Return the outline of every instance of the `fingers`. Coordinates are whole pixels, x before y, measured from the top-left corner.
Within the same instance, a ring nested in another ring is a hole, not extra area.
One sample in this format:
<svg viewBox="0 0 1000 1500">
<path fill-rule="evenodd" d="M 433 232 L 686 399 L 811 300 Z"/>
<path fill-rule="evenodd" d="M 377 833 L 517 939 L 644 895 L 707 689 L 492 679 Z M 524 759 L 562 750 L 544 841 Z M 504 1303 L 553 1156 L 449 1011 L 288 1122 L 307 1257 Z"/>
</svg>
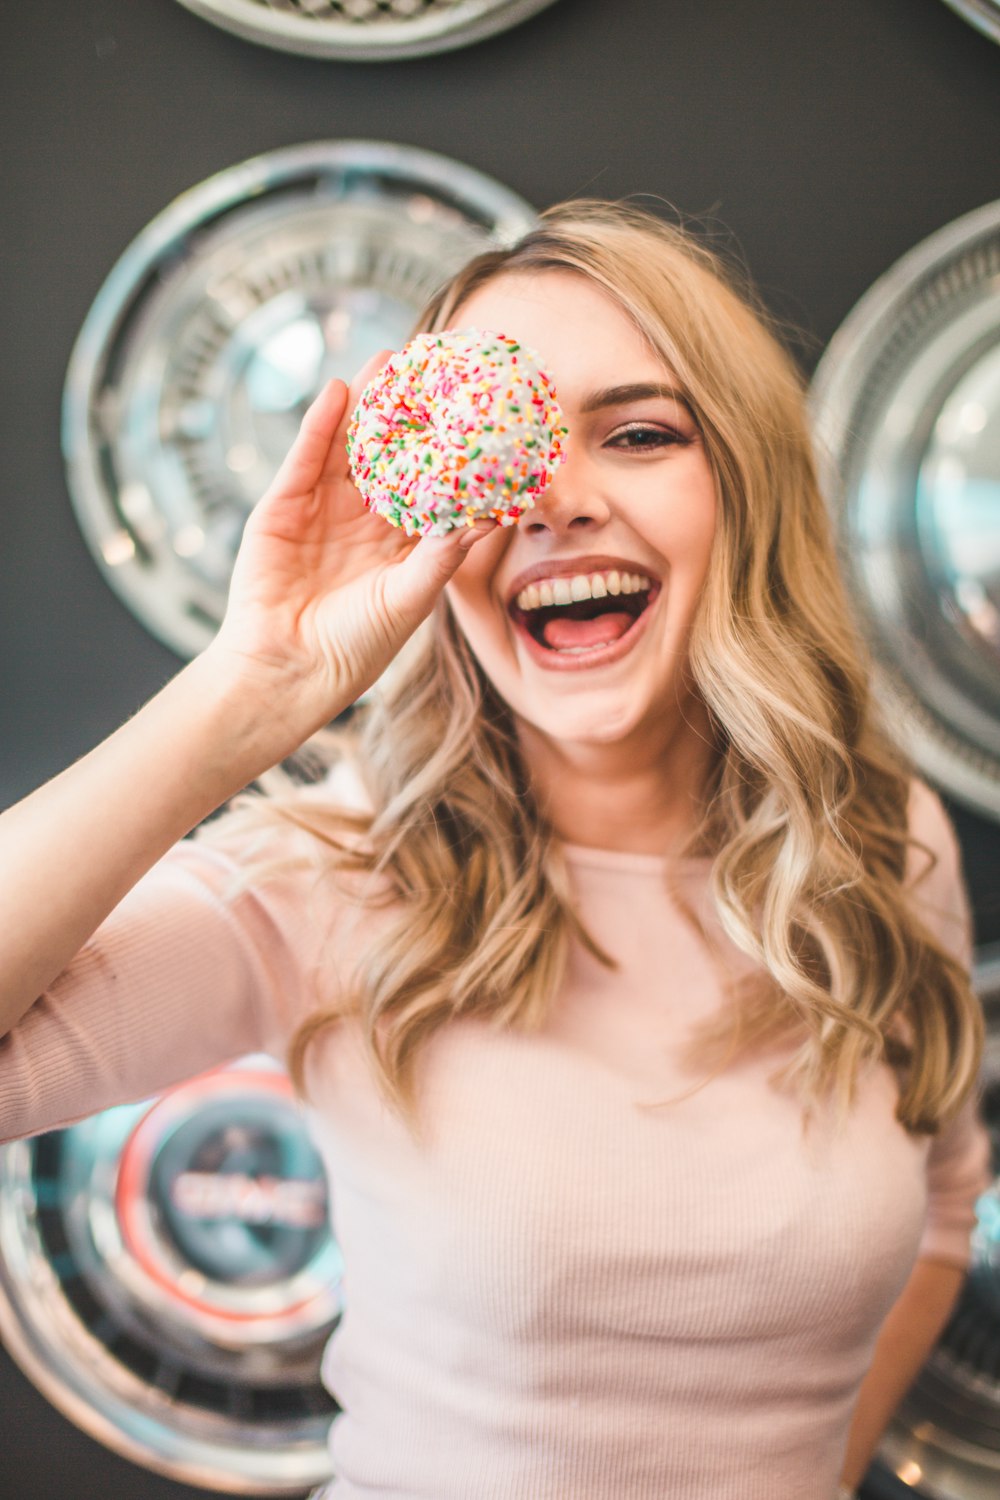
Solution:
<svg viewBox="0 0 1000 1500">
<path fill-rule="evenodd" d="M 296 439 L 270 486 L 270 493 L 303 493 L 315 487 L 323 479 L 347 472 L 347 463 L 343 448 L 348 423 L 365 387 L 394 351 L 385 349 L 379 351 L 368 360 L 348 385 L 341 379 L 332 379 L 322 388 L 305 413 Z"/>
<path fill-rule="evenodd" d="M 420 539 L 401 562 L 392 568 L 386 582 L 388 595 L 395 606 L 408 617 L 413 626 L 428 614 L 445 585 L 455 573 L 471 549 L 498 530 L 498 523 L 490 519 L 480 519 L 472 527 L 456 529 L 443 537 L 429 536 Z"/>
<path fill-rule="evenodd" d="M 420 539 L 412 554 L 429 573 L 440 572 L 450 578 L 471 549 L 487 536 L 494 534 L 498 529 L 498 522 L 489 518 L 481 518 L 472 525 L 457 527 L 443 537 L 429 536 Z"/>
<path fill-rule="evenodd" d="M 322 477 L 336 435 L 342 422 L 349 395 L 348 387 L 342 380 L 332 379 L 324 386 L 307 410 L 302 420 L 297 438 L 282 463 L 269 489 L 270 493 L 302 493 L 313 488 Z"/>
<path fill-rule="evenodd" d="M 457 543 L 458 549 L 464 553 L 470 550 L 480 538 L 490 535 L 498 529 L 499 522 L 488 518 L 484 518 L 477 521 L 470 527 L 465 528 Z"/>
</svg>

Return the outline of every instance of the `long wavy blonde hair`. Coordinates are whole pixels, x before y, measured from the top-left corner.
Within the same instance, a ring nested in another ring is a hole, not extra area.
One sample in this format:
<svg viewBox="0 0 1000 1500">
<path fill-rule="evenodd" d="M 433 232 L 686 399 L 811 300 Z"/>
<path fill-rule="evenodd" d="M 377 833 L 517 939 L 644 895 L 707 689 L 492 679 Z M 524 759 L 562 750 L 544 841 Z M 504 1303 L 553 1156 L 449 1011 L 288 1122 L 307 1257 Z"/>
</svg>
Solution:
<svg viewBox="0 0 1000 1500">
<path fill-rule="evenodd" d="M 486 281 L 514 272 L 576 271 L 607 292 L 641 331 L 692 405 L 715 477 L 719 506 L 709 573 L 690 634 L 688 670 L 715 730 L 715 753 L 700 820 L 684 851 L 710 854 L 710 901 L 727 937 L 752 960 L 756 980 L 696 1038 L 696 1056 L 718 1070 L 752 1046 L 790 1038 L 796 1045 L 780 1074 L 807 1108 L 832 1097 L 843 1120 L 863 1066 L 885 1059 L 899 1079 L 898 1118 L 908 1130 L 933 1134 L 953 1117 L 974 1088 L 983 1040 L 982 1012 L 965 969 L 920 920 L 905 890 L 911 764 L 880 721 L 870 692 L 871 660 L 853 619 L 814 466 L 801 376 L 743 277 L 688 231 L 636 207 L 585 200 L 555 206 L 515 247 L 481 254 L 452 279 L 428 307 L 419 329 L 453 327 L 465 300 Z M 361 769 L 372 812 L 361 814 L 301 793 L 247 794 L 220 820 L 228 829 L 293 824 L 313 835 L 316 862 L 336 886 L 359 872 L 373 873 L 390 914 L 358 956 L 355 984 L 321 1000 L 290 1041 L 287 1065 L 301 1092 L 306 1051 L 317 1034 L 347 1016 L 357 1017 L 377 1082 L 388 1102 L 418 1130 L 415 1087 L 417 1054 L 436 1030 L 461 1015 L 527 1031 L 542 1025 L 561 982 L 571 941 L 594 945 L 580 924 L 557 842 L 536 803 L 511 712 L 487 679 L 444 602 L 378 694 L 332 742 Z M 706 926 L 687 904 L 686 913 L 709 942 Z M 246 877 L 265 878 L 266 860 Z"/>
</svg>

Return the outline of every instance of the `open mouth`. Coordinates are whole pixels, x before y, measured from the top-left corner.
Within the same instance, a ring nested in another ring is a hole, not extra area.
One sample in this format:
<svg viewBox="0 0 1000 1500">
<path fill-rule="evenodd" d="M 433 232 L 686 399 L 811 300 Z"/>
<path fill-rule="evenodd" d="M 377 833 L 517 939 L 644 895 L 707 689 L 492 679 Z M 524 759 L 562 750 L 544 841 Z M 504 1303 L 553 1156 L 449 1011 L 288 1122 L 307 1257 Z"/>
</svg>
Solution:
<svg viewBox="0 0 1000 1500">
<path fill-rule="evenodd" d="M 539 579 L 519 591 L 508 608 L 517 629 L 534 645 L 534 653 L 562 659 L 574 657 L 592 659 L 610 652 L 609 660 L 625 653 L 641 620 L 660 592 L 660 584 L 645 574 L 614 569 L 603 569 L 590 573 Z"/>
</svg>

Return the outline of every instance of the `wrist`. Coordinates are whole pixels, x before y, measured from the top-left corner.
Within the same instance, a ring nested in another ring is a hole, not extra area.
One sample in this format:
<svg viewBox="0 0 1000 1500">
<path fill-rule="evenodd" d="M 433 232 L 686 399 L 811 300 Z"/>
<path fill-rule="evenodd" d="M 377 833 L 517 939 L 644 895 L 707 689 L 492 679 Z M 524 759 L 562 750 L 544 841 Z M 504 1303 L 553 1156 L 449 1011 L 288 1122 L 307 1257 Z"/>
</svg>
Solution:
<svg viewBox="0 0 1000 1500">
<path fill-rule="evenodd" d="M 220 769 L 225 768 L 228 780 L 238 779 L 241 787 L 298 750 L 304 742 L 340 712 L 341 705 L 330 706 L 313 682 L 287 671 L 269 671 L 212 644 L 189 664 L 181 674 L 203 713 L 209 713 L 219 751 Z"/>
</svg>

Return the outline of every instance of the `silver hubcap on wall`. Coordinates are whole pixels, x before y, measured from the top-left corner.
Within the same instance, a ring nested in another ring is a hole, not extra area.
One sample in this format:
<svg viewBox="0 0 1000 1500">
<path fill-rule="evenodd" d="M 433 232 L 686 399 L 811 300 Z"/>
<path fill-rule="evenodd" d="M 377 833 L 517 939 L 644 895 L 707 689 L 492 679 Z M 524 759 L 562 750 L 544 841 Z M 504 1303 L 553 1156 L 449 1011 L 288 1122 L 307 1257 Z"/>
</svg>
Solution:
<svg viewBox="0 0 1000 1500">
<path fill-rule="evenodd" d="M 979 1199 L 969 1278 L 951 1320 L 882 1442 L 880 1456 L 898 1476 L 929 1500 L 995 1500 L 1000 1491 L 1000 1177 L 996 1177 L 991 1189 Z M 993 1140 L 993 1170 L 1000 1174 L 1000 944 L 980 953 L 976 982 L 986 1012 L 988 1035 L 982 1074 L 984 1116 Z"/>
<path fill-rule="evenodd" d="M 554 0 L 300 0 L 296 5 L 284 0 L 180 0 L 189 10 L 243 38 L 278 49 L 320 57 L 362 61 L 394 60 L 451 50 L 473 43 L 518 24 L 550 4 Z"/>
<path fill-rule="evenodd" d="M 329 1476 L 326 1434 L 336 1407 L 319 1382 L 321 1353 L 342 1311 L 342 1256 L 329 1228 L 326 1176 L 282 1073 L 267 1059 L 250 1059 L 179 1086 L 157 1101 L 109 1110 L 69 1128 L 0 1151 L 0 1333 L 11 1354 L 52 1403 L 91 1435 L 141 1464 L 186 1482 L 235 1493 L 296 1494 Z"/>
<path fill-rule="evenodd" d="M 996 0 L 945 0 L 948 4 L 974 26 L 995 41 L 1000 42 L 1000 3 Z"/>
<path fill-rule="evenodd" d="M 812 384 L 819 453 L 830 457 L 827 485 L 838 528 L 842 562 L 879 665 L 879 701 L 886 705 L 894 729 L 931 780 L 977 811 L 1000 819 L 1000 209 L 998 202 L 958 220 L 911 251 L 864 295 L 830 343 Z"/>
<path fill-rule="evenodd" d="M 280 150 L 228 170 L 183 194 L 140 234 L 111 272 L 85 321 L 70 361 L 63 406 L 63 444 L 71 497 L 84 534 L 109 583 L 145 625 L 182 656 L 194 655 L 210 641 L 223 615 L 231 569 L 247 515 L 273 476 L 313 395 L 333 375 L 348 379 L 380 347 L 400 348 L 427 299 L 453 271 L 481 250 L 514 241 L 535 222 L 531 206 L 482 174 L 446 158 L 402 146 L 336 141 Z"/>
</svg>

